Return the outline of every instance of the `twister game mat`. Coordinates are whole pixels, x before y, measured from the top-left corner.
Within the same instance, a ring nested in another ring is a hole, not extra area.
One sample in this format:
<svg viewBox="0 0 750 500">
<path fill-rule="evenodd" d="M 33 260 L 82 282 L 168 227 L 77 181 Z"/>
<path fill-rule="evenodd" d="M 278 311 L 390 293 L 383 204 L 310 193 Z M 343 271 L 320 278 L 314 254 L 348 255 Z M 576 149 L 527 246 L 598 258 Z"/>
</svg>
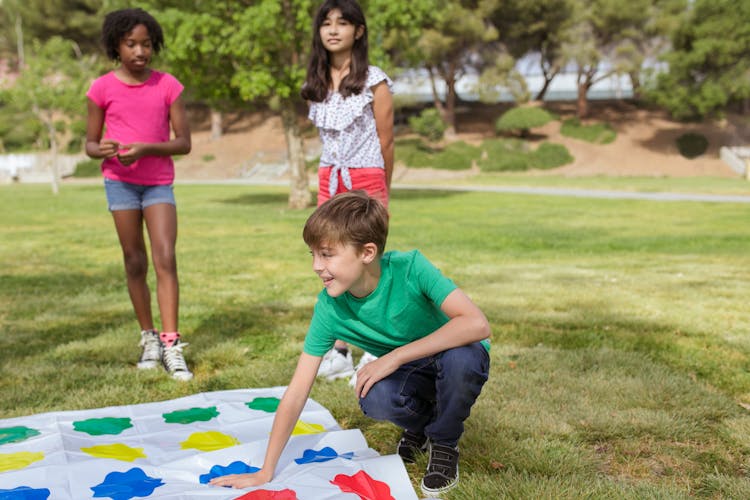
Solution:
<svg viewBox="0 0 750 500">
<path fill-rule="evenodd" d="M 161 402 L 78 411 L 54 412 L 0 420 L 0 500 L 76 500 L 102 497 L 114 500 L 159 499 L 326 500 L 330 499 L 407 500 L 417 499 L 399 455 L 382 456 L 369 448 L 360 430 L 342 430 L 327 409 L 312 400 L 308 400 L 278 465 L 274 480 L 262 486 L 240 490 L 207 485 L 213 477 L 234 473 L 252 472 L 262 466 L 267 442 L 275 412 L 285 387 L 209 392 Z"/>
</svg>

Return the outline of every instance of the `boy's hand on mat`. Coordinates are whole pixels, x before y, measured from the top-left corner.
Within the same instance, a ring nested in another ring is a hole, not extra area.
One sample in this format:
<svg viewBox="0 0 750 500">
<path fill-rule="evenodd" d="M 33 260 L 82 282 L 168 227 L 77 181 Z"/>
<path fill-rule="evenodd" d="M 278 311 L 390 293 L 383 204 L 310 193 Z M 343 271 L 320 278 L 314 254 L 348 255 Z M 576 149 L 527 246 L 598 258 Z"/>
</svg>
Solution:
<svg viewBox="0 0 750 500">
<path fill-rule="evenodd" d="M 399 366 L 395 361 L 393 356 L 387 354 L 364 365 L 357 373 L 357 378 L 355 388 L 355 394 L 360 398 L 365 397 L 373 385 L 397 370 Z"/>
<path fill-rule="evenodd" d="M 213 478 L 209 483 L 209 485 L 237 488 L 243 488 L 261 485 L 267 483 L 272 479 L 271 474 L 267 474 L 262 469 L 259 471 L 254 473 L 244 474 L 232 474 Z"/>
</svg>

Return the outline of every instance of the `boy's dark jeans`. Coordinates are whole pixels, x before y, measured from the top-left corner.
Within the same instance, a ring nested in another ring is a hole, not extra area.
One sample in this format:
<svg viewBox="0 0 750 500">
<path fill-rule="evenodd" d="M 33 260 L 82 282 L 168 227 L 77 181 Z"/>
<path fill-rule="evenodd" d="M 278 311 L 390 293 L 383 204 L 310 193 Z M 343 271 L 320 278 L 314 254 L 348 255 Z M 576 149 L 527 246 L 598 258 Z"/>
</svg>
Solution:
<svg viewBox="0 0 750 500">
<path fill-rule="evenodd" d="M 424 433 L 432 442 L 447 446 L 455 447 L 464 429 L 463 424 L 488 377 L 489 369 L 489 354 L 479 342 L 442 352 L 430 357 L 419 359 L 403 365 L 391 375 L 375 384 L 364 398 L 360 398 L 359 403 L 364 414 L 377 420 L 389 421 L 415 434 Z"/>
</svg>

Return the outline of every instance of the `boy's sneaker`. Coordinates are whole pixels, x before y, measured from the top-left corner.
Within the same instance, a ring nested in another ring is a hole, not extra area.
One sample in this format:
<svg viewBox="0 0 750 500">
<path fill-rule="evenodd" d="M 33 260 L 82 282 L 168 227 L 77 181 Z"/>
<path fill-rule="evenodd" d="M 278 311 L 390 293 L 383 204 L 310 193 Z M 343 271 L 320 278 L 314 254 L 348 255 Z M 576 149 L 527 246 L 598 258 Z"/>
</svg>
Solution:
<svg viewBox="0 0 750 500">
<path fill-rule="evenodd" d="M 338 350 L 334 348 L 324 355 L 317 374 L 318 377 L 324 377 L 329 380 L 333 380 L 351 376 L 354 372 L 353 361 L 351 353 L 348 349 L 346 354 L 343 354 Z"/>
<path fill-rule="evenodd" d="M 364 366 L 370 362 L 378 359 L 378 357 L 365 351 L 363 355 L 354 369 L 354 372 L 349 381 L 349 385 L 352 387 L 356 386 L 357 375 L 357 371 Z"/>
<path fill-rule="evenodd" d="M 459 452 L 457 448 L 430 443 L 430 456 L 427 471 L 421 482 L 421 490 L 427 497 L 433 497 L 444 493 L 457 485 L 459 476 Z"/>
<path fill-rule="evenodd" d="M 411 463 L 415 462 L 416 454 L 426 452 L 428 448 L 428 439 L 424 434 L 418 435 L 405 430 L 404 430 L 397 446 L 397 453 L 402 459 L 404 463 Z"/>
<path fill-rule="evenodd" d="M 187 381 L 193 378 L 193 374 L 189 370 L 182 354 L 182 349 L 188 345 L 187 343 L 182 343 L 179 337 L 167 339 L 164 338 L 164 334 L 162 334 L 162 363 L 167 372 L 176 380 Z"/>
<path fill-rule="evenodd" d="M 141 331 L 141 339 L 139 344 L 142 348 L 141 356 L 137 364 L 137 368 L 142 369 L 153 369 L 160 363 L 162 356 L 162 344 L 159 338 L 159 333 L 152 329 L 153 330 L 145 330 Z"/>
</svg>

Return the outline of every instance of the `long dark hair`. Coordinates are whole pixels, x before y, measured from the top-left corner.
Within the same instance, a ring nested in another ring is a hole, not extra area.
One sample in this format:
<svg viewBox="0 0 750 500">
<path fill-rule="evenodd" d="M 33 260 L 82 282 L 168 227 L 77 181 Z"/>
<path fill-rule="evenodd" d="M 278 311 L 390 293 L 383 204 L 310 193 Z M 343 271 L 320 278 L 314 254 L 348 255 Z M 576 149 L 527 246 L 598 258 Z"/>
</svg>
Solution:
<svg viewBox="0 0 750 500">
<path fill-rule="evenodd" d="M 369 66 L 367 28 L 364 13 L 356 0 L 326 0 L 320 7 L 314 20 L 311 54 L 307 72 L 306 80 L 300 93 L 304 99 L 315 102 L 321 102 L 325 100 L 331 87 L 330 64 L 328 52 L 323 45 L 320 35 L 320 29 L 330 11 L 337 8 L 341 11 L 342 17 L 355 26 L 355 32 L 363 27 L 363 34 L 353 42 L 351 66 L 348 74 L 342 81 L 338 90 L 343 97 L 360 94 L 365 86 Z"/>
<path fill-rule="evenodd" d="M 164 45 L 164 39 L 162 29 L 159 23 L 147 12 L 139 8 L 130 8 L 111 12 L 105 16 L 102 31 L 102 43 L 109 58 L 113 60 L 119 60 L 118 48 L 122 38 L 132 31 L 137 25 L 141 24 L 145 26 L 151 39 L 151 43 L 153 52 L 158 54 Z"/>
</svg>

